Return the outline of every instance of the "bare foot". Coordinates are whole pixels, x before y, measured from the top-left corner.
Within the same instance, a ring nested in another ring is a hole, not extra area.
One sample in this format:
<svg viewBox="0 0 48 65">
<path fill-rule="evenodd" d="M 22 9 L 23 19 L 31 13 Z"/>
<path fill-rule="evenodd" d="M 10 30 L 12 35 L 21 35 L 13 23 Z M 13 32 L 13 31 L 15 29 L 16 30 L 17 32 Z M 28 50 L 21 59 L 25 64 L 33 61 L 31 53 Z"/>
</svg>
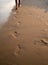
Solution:
<svg viewBox="0 0 48 65">
<path fill-rule="evenodd" d="M 16 6 L 16 11 L 18 9 Z"/>
</svg>

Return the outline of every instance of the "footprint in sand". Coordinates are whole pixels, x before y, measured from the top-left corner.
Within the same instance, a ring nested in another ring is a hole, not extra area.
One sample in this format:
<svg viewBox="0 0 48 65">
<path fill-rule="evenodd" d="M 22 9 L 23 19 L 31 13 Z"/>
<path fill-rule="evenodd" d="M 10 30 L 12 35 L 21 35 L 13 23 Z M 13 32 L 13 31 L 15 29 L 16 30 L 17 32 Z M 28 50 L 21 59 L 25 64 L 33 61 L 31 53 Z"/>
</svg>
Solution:
<svg viewBox="0 0 48 65">
<path fill-rule="evenodd" d="M 17 56 L 23 56 L 24 54 L 24 46 L 19 44 L 16 46 L 16 47 L 14 55 Z"/>
<path fill-rule="evenodd" d="M 41 42 L 39 41 L 34 41 L 34 45 L 39 45 L 37 44 L 41 45 Z"/>
<path fill-rule="evenodd" d="M 45 45 L 47 46 L 48 44 L 48 40 L 44 39 L 42 39 L 41 42 Z"/>
<path fill-rule="evenodd" d="M 19 35 L 19 33 L 15 31 L 15 32 L 9 34 L 10 39 L 11 38 L 15 38 L 16 39 Z"/>
<path fill-rule="evenodd" d="M 17 23 L 17 25 L 18 27 L 21 23 L 19 20 Z"/>
<path fill-rule="evenodd" d="M 15 10 L 12 14 L 15 15 L 17 14 Z"/>
<path fill-rule="evenodd" d="M 35 40 L 34 45 L 43 45 L 48 46 L 48 40 L 44 39 L 39 40 L 41 41 L 36 41 Z"/>
</svg>

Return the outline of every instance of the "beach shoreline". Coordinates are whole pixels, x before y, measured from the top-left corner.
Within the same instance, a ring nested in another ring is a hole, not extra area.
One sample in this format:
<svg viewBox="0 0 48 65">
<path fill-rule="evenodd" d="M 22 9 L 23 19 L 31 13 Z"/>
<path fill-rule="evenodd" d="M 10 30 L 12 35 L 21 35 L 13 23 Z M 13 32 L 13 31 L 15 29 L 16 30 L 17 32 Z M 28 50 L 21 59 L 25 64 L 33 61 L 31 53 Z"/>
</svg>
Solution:
<svg viewBox="0 0 48 65">
<path fill-rule="evenodd" d="M 22 7 L 18 8 L 18 10 L 12 9 L 12 10 L 8 19 L 6 23 L 0 30 L 0 65 L 48 65 L 48 12 L 45 12 L 45 9 L 40 8 L 35 6 L 23 6 L 25 5 L 21 6 Z"/>
</svg>

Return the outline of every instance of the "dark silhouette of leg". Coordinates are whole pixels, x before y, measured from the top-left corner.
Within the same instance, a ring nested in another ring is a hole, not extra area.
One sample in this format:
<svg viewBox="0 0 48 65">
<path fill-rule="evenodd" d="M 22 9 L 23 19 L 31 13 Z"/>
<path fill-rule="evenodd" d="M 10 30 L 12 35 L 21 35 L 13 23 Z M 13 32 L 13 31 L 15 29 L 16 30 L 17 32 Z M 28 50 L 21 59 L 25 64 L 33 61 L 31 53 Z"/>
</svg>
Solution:
<svg viewBox="0 0 48 65">
<path fill-rule="evenodd" d="M 19 6 L 20 8 L 20 0 L 19 1 L 18 7 Z"/>
<path fill-rule="evenodd" d="M 15 0 L 16 8 L 17 10 L 17 0 Z"/>
</svg>

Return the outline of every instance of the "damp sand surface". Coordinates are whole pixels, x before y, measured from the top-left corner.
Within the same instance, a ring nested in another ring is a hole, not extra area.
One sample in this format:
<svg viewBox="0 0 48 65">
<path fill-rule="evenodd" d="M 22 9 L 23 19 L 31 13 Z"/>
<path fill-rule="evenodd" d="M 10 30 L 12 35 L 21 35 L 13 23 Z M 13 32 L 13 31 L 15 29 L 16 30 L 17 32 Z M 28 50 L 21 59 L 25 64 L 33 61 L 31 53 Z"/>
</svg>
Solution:
<svg viewBox="0 0 48 65">
<path fill-rule="evenodd" d="M 48 65 L 48 12 L 45 12 L 45 9 L 39 8 L 35 6 L 23 6 L 25 5 L 21 6 L 22 7 L 18 8 L 17 12 L 16 10 L 12 10 L 10 17 L 9 17 L 7 22 L 6 23 L 0 30 L 0 65 Z"/>
</svg>

